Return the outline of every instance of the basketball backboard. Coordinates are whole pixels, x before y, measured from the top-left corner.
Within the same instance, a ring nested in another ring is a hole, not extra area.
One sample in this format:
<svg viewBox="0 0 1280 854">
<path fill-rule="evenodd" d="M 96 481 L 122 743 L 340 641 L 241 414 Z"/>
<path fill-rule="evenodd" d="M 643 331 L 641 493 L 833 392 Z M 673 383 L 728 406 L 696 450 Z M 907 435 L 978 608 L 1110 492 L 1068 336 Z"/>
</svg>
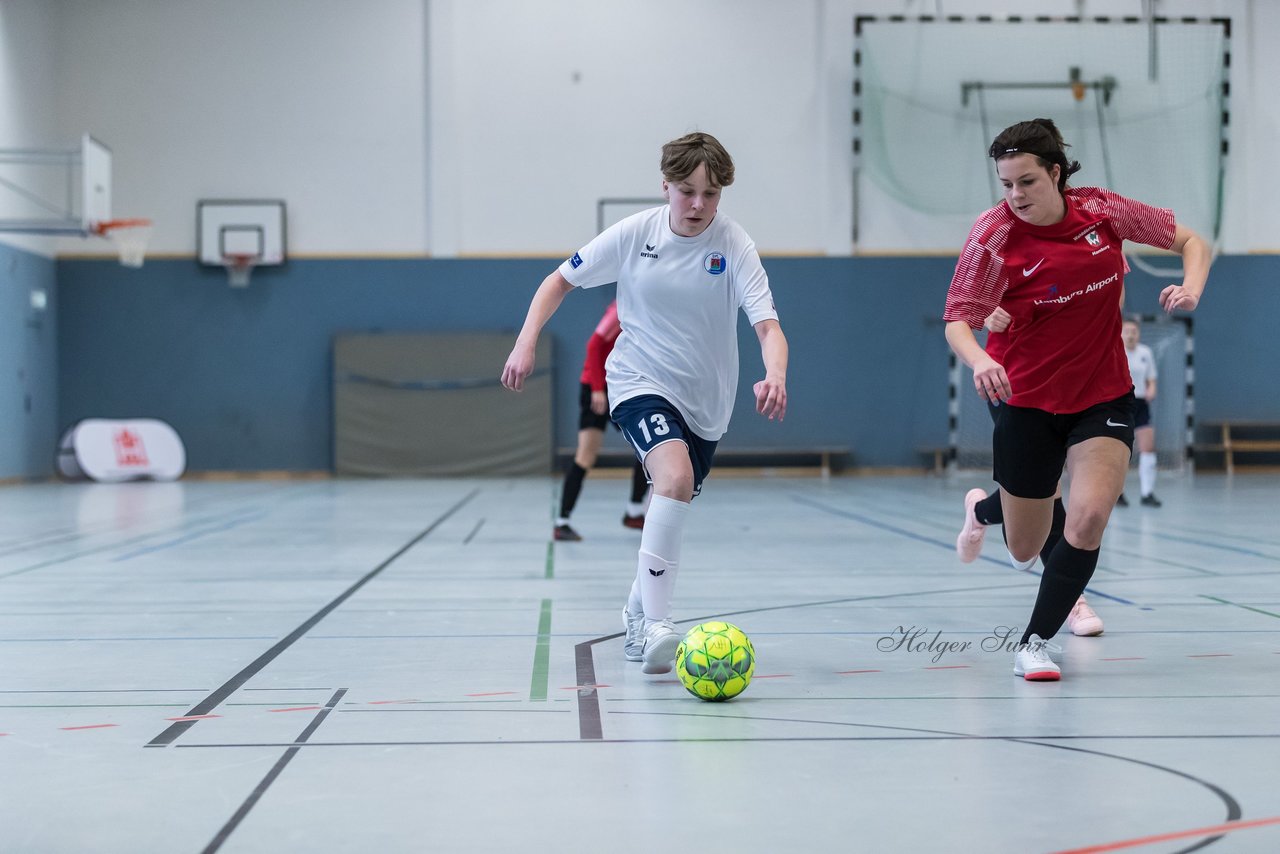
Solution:
<svg viewBox="0 0 1280 854">
<path fill-rule="evenodd" d="M 226 267 L 231 258 L 250 258 L 255 266 L 283 264 L 286 259 L 286 233 L 285 202 L 281 200 L 228 200 L 200 200 L 197 205 L 197 255 L 201 264 Z"/>
<path fill-rule="evenodd" d="M 112 219 L 112 152 L 106 145 L 86 133 L 82 136 L 80 148 L 72 150 L 33 149 L 0 149 L 0 231 L 53 234 L 94 234 L 99 224 Z"/>
</svg>

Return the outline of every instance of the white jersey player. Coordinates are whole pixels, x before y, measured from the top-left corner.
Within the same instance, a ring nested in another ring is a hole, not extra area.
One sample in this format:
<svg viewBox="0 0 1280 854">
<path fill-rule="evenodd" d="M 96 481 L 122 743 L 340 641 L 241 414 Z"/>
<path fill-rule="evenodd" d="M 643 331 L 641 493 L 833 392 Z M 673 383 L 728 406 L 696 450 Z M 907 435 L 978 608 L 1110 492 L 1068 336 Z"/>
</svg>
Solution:
<svg viewBox="0 0 1280 854">
<path fill-rule="evenodd" d="M 624 656 L 643 663 L 645 673 L 668 673 L 680 639 L 670 615 L 687 512 L 710 469 L 717 442 L 726 431 L 734 403 L 738 377 L 737 312 L 743 310 L 759 337 L 766 376 L 754 385 L 757 412 L 779 422 L 785 416 L 788 346 L 777 318 L 767 278 L 752 240 L 740 226 L 717 211 L 722 189 L 733 183 L 735 169 L 728 153 L 714 137 L 697 131 L 665 144 L 661 153 L 662 190 L 668 204 L 633 215 L 604 231 L 549 275 L 538 288 L 501 378 L 505 387 L 519 391 L 533 369 L 537 336 L 571 289 L 617 282 L 618 315 L 623 329 L 605 365 L 612 417 L 644 464 L 653 488 L 641 541 L 636 575 L 623 616 L 626 629 Z"/>
<path fill-rule="evenodd" d="M 1150 347 L 1140 343 L 1140 327 L 1137 321 L 1125 320 L 1122 326 L 1121 335 L 1124 344 L 1135 395 L 1135 442 L 1139 455 L 1139 477 L 1142 506 L 1160 507 L 1162 503 L 1153 493 L 1157 472 L 1157 455 L 1155 451 L 1154 426 L 1152 422 L 1150 407 L 1155 398 L 1157 374 L 1154 354 Z M 1127 506 L 1127 501 L 1122 493 L 1118 503 L 1122 506 Z"/>
</svg>

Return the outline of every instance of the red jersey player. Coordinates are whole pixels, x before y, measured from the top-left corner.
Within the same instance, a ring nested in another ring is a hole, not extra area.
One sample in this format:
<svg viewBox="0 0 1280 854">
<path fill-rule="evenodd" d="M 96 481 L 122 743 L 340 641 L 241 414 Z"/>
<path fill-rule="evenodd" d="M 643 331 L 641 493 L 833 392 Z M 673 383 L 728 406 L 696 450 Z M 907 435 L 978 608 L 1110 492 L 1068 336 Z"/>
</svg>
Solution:
<svg viewBox="0 0 1280 854">
<path fill-rule="evenodd" d="M 578 442 L 574 458 L 568 463 L 562 488 L 560 510 L 553 532 L 553 539 L 565 541 L 579 541 L 583 538 L 570 526 L 569 519 L 578 499 L 586 475 L 595 464 L 604 439 L 604 431 L 610 420 L 607 399 L 605 363 L 621 331 L 616 301 L 608 306 L 587 344 L 587 352 L 580 380 L 580 408 Z M 639 460 L 633 464 L 631 496 L 622 520 L 623 526 L 640 530 L 644 523 L 644 501 L 648 488 L 647 477 Z"/>
<path fill-rule="evenodd" d="M 998 134 L 989 151 L 1004 191 L 1004 202 L 981 216 L 972 228 L 949 289 L 944 316 L 948 344 L 973 371 L 978 395 L 999 406 L 993 437 L 993 477 L 1000 486 L 1006 537 L 1011 555 L 1018 561 L 1032 561 L 1046 540 L 1052 521 L 1054 496 L 1064 464 L 1072 482 L 1063 535 L 1046 560 L 1036 601 L 1016 652 L 1014 673 L 1032 681 L 1058 680 L 1061 669 L 1050 659 L 1047 641 L 1058 632 L 1092 576 L 1105 527 L 1123 487 L 1133 442 L 1133 392 L 1120 335 L 1120 300 L 1125 264 L 1121 251 L 1125 239 L 1172 250 L 1183 256 L 1184 282 L 1162 289 L 1159 302 L 1166 311 L 1196 309 L 1207 278 L 1211 252 L 1203 239 L 1175 220 L 1172 211 L 1155 208 L 1099 188 L 1066 188 L 1067 179 L 1080 165 L 1068 160 L 1061 134 L 1050 119 L 1036 119 L 1011 126 Z M 999 305 L 1013 318 L 1005 331 L 990 334 L 985 351 L 972 334 Z"/>
</svg>

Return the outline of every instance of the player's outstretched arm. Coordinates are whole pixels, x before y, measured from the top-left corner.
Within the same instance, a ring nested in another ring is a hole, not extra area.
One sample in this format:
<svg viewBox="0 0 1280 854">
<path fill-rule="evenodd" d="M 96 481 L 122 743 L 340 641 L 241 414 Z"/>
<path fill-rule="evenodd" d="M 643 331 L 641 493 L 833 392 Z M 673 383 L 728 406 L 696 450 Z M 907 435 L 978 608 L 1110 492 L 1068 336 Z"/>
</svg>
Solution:
<svg viewBox="0 0 1280 854">
<path fill-rule="evenodd" d="M 786 385 L 786 376 L 789 354 L 789 347 L 777 319 L 760 320 L 754 327 L 760 342 L 766 373 L 765 378 L 754 385 L 757 412 L 773 420 L 783 421 L 787 404 Z"/>
<path fill-rule="evenodd" d="M 525 379 L 533 372 L 537 342 L 542 328 L 559 307 L 565 296 L 573 287 L 557 269 L 544 280 L 535 293 L 522 328 L 502 371 L 501 380 L 504 387 L 516 391 L 522 391 Z"/>
<path fill-rule="evenodd" d="M 1159 296 L 1160 304 L 1167 313 L 1175 310 L 1195 311 L 1206 284 L 1212 253 L 1208 243 L 1195 232 L 1184 225 L 1176 225 L 1174 242 L 1170 248 L 1182 256 L 1184 275 L 1182 283 L 1165 287 Z"/>
</svg>

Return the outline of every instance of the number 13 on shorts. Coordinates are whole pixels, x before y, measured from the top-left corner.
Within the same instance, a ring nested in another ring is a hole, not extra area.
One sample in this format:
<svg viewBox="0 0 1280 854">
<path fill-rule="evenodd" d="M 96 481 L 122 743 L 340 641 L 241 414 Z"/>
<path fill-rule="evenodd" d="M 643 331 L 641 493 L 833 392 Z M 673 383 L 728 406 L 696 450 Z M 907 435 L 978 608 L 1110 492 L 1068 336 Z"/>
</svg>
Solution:
<svg viewBox="0 0 1280 854">
<path fill-rule="evenodd" d="M 670 435 L 671 429 L 664 414 L 654 413 L 645 418 L 641 418 L 636 425 L 643 437 L 646 446 L 653 445 L 655 438 Z M 649 429 L 652 423 L 652 435 Z"/>
</svg>

